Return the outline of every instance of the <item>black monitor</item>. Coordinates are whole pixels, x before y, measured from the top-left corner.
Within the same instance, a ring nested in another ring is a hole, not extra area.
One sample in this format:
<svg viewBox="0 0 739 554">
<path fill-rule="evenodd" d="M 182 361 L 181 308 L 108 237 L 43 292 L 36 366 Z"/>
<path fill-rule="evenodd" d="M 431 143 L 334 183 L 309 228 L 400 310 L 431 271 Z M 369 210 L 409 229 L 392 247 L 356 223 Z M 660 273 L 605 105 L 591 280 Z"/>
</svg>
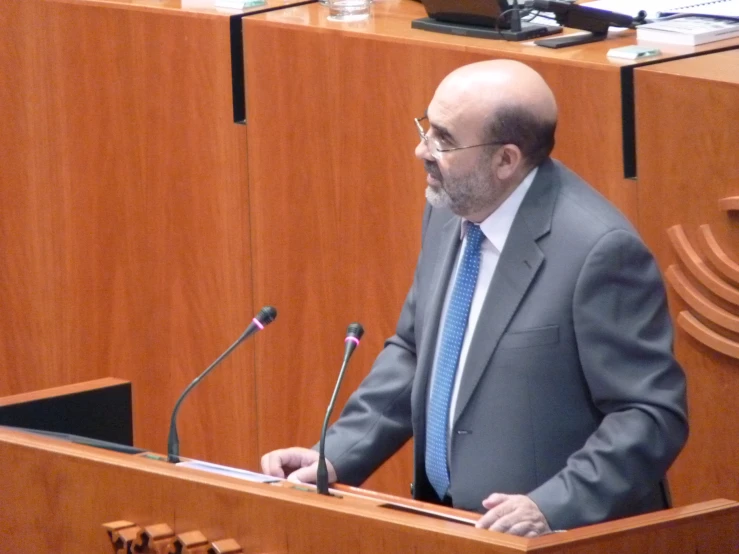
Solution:
<svg viewBox="0 0 739 554">
<path fill-rule="evenodd" d="M 522 22 L 519 29 L 511 25 L 514 4 L 512 0 L 421 0 L 429 17 L 412 21 L 412 28 L 463 36 L 509 40 L 525 40 L 553 34 L 561 31 L 562 27 L 555 25 L 539 25 Z M 524 0 L 519 0 L 520 9 L 523 10 Z"/>
</svg>

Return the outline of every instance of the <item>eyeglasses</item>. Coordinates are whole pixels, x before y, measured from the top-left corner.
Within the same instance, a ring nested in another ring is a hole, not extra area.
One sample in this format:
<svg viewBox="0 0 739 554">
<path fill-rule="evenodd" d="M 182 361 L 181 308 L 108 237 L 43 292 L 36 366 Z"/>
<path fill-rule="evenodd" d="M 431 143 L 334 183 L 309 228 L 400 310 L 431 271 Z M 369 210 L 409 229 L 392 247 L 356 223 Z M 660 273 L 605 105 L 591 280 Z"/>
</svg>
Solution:
<svg viewBox="0 0 739 554">
<path fill-rule="evenodd" d="M 428 131 L 424 130 L 424 125 L 420 122 L 429 120 L 425 114 L 423 117 L 414 119 L 420 139 L 425 143 L 432 157 L 438 160 L 441 159 L 444 153 L 478 147 L 482 146 L 506 144 L 506 142 L 496 141 L 466 146 L 452 147 L 441 147 L 441 146 L 437 139 L 428 137 Z"/>
</svg>

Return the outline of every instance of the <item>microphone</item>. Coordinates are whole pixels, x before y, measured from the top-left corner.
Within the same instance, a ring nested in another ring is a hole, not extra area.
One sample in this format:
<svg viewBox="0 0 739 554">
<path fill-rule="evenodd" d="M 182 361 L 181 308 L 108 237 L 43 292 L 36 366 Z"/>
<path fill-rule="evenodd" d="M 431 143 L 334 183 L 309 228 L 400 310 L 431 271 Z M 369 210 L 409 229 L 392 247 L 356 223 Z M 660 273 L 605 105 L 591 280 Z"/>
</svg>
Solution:
<svg viewBox="0 0 739 554">
<path fill-rule="evenodd" d="M 521 17 L 521 12 L 518 0 L 513 0 L 513 6 L 510 21 L 510 30 L 513 32 L 519 32 L 522 30 Z"/>
<path fill-rule="evenodd" d="M 320 439 L 316 482 L 317 492 L 323 495 L 329 495 L 328 486 L 328 473 L 325 454 L 325 442 L 328 424 L 329 420 L 334 408 L 339 390 L 344 377 L 349 360 L 356 347 L 357 347 L 364 332 L 362 325 L 358 323 L 353 323 L 348 326 L 347 333 L 345 340 L 345 350 L 344 357 L 337 381 L 326 414 L 323 424 Z"/>
<path fill-rule="evenodd" d="M 177 463 L 180 461 L 179 456 L 179 441 L 176 424 L 176 420 L 179 409 L 184 399 L 194 388 L 198 383 L 216 367 L 238 346 L 245 340 L 257 332 L 261 330 L 275 319 L 277 315 L 276 309 L 270 306 L 266 306 L 262 308 L 239 338 L 222 354 L 200 375 L 189 384 L 176 402 L 171 418 L 167 450 L 168 456 L 167 461 L 171 463 Z"/>
</svg>

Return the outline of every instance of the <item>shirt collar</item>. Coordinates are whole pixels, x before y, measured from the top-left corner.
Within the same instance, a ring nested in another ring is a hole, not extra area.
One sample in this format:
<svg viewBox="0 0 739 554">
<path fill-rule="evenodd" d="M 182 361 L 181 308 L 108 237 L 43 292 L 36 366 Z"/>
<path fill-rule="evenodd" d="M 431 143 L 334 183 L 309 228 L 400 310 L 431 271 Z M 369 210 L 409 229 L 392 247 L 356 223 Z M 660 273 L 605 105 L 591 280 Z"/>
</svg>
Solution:
<svg viewBox="0 0 739 554">
<path fill-rule="evenodd" d="M 499 254 L 502 252 L 504 246 L 516 215 L 537 173 L 538 168 L 534 168 L 527 175 L 520 184 L 511 194 L 493 213 L 480 223 L 480 227 L 484 235 L 492 244 Z M 464 238 L 466 231 L 466 225 L 461 225 L 461 238 Z"/>
</svg>

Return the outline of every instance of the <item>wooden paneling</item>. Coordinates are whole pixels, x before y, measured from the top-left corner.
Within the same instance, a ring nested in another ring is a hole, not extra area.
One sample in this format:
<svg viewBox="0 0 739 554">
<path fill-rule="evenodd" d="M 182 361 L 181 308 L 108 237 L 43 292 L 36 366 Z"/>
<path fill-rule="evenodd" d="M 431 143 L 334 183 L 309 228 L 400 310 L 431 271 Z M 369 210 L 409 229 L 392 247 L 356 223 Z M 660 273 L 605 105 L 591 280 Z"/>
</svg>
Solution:
<svg viewBox="0 0 739 554">
<path fill-rule="evenodd" d="M 259 406 L 260 446 L 266 450 L 294 443 L 311 444 L 316 441 L 341 361 L 346 325 L 358 320 L 367 330 L 347 375 L 338 403 L 340 407 L 366 374 L 385 338 L 392 334 L 400 306 L 409 287 L 420 243 L 420 218 L 424 203 L 422 169 L 413 159 L 414 131 L 411 114 L 423 110 L 429 98 L 414 79 L 427 80 L 420 68 L 411 77 L 401 70 L 405 60 L 396 59 L 391 45 L 370 40 L 337 42 L 331 34 L 296 29 L 286 30 L 247 26 L 247 113 L 251 144 L 250 200 L 253 220 L 255 297 L 264 297 L 278 306 L 289 336 L 270 335 L 257 347 L 258 389 L 281 392 Z M 384 480 L 370 482 L 369 487 L 406 494 L 411 480 L 408 449 L 404 468 L 391 464 Z M 439 61 L 448 66 L 455 54 L 442 55 Z"/>
<path fill-rule="evenodd" d="M 200 472 L 153 460 L 75 446 L 0 430 L 0 471 L 14 477 L 3 482 L 3 501 L 0 505 L 0 547 L 4 552 L 45 553 L 110 552 L 110 545 L 102 523 L 124 520 L 143 526 L 166 524 L 177 534 L 198 530 L 210 541 L 232 538 L 247 552 L 298 554 L 309 552 L 374 554 L 421 552 L 433 554 L 543 552 L 550 554 L 592 554 L 606 552 L 650 552 L 656 554 L 723 554 L 736 551 L 739 531 L 739 504 L 720 499 L 698 505 L 588 527 L 532 539 L 516 537 L 380 507 L 376 499 L 350 496 L 328 497 L 289 487 L 260 484 Z"/>
<path fill-rule="evenodd" d="M 440 36 L 410 29 L 410 21 L 422 7 L 413 2 L 385 2 L 374 5 L 375 16 L 365 24 L 335 25 L 325 22 L 325 7 L 312 5 L 254 16 L 244 20 L 249 150 L 249 180 L 254 262 L 254 296 L 277 305 L 289 337 L 272 332 L 257 345 L 259 446 L 264 451 L 292 444 L 310 445 L 316 441 L 341 360 L 343 335 L 349 322 L 361 321 L 367 331 L 344 383 L 338 406 L 342 405 L 369 370 L 385 339 L 393 333 L 398 313 L 410 285 L 420 244 L 425 174 L 412 152 L 419 138 L 412 120 L 424 112 L 440 80 L 454 68 L 483 59 L 506 57 L 522 60 L 540 72 L 553 88 L 561 108 L 555 155 L 589 180 L 635 219 L 636 185 L 622 177 L 620 68 L 605 59 L 605 47 L 598 44 L 564 53 L 501 42 Z M 406 448 L 369 481 L 365 486 L 407 496 L 412 475 L 411 448 Z"/>
<path fill-rule="evenodd" d="M 6 0 L 0 6 L 2 79 L 12 79 L 12 87 L 2 87 L 0 106 L 4 123 L 0 138 L 0 249 L 4 256 L 0 271 L 0 338 L 1 394 L 17 393 L 112 375 L 130 380 L 133 384 L 136 445 L 164 451 L 170 414 L 178 393 L 242 332 L 255 312 L 251 297 L 249 227 L 246 187 L 246 129 L 232 123 L 229 18 L 165 10 L 137 10 L 115 5 L 29 0 Z M 242 346 L 182 407 L 180 430 L 183 454 L 236 464 L 255 464 L 253 343 Z"/>
<path fill-rule="evenodd" d="M 562 51 L 536 47 L 531 44 L 461 37 L 411 29 L 411 21 L 426 14 L 420 3 L 404 0 L 387 0 L 373 5 L 373 17 L 367 21 L 349 25 L 327 22 L 325 7 L 318 5 L 303 6 L 259 15 L 245 19 L 247 48 L 253 47 L 257 41 L 251 34 L 253 28 L 267 26 L 274 28 L 273 33 L 299 37 L 305 32 L 320 36 L 322 41 L 330 41 L 320 53 L 320 58 L 312 58 L 285 39 L 262 64 L 275 63 L 290 70 L 297 64 L 308 63 L 313 69 L 313 75 L 320 75 L 329 80 L 336 78 L 329 70 L 337 68 L 338 58 L 350 57 L 347 65 L 357 82 L 361 82 L 369 89 L 384 89 L 392 102 L 406 102 L 403 96 L 409 88 L 419 97 L 414 98 L 414 117 L 425 108 L 439 80 L 451 69 L 473 61 L 496 58 L 516 59 L 530 65 L 544 76 L 556 94 L 560 109 L 560 120 L 555 155 L 606 195 L 630 218 L 636 218 L 636 191 L 633 182 L 623 179 L 621 92 L 620 69 L 634 63 L 610 60 L 605 54 L 609 48 L 634 43 L 632 34 Z M 315 82 L 297 81 L 293 79 L 284 84 L 304 93 L 303 100 L 315 107 L 324 100 L 320 93 L 329 83 L 325 80 Z M 256 76 L 264 69 L 257 54 L 252 52 L 250 64 L 247 60 L 247 73 Z M 687 51 L 672 51 L 667 47 L 665 58 Z M 385 118 L 384 111 L 372 113 L 373 119 Z M 395 58 L 384 62 L 378 56 L 392 54 Z M 379 58 L 373 61 L 362 58 L 361 53 Z M 394 73 L 371 72 L 393 69 Z M 371 47 L 363 46 L 364 41 L 371 42 Z M 247 99 L 255 92 L 248 90 Z M 255 83 L 248 81 L 251 90 Z M 401 82 L 406 88 L 397 88 Z"/>
<path fill-rule="evenodd" d="M 739 344 L 739 335 L 731 324 L 739 314 L 739 303 L 728 301 L 739 293 L 739 285 L 730 278 L 730 270 L 722 270 L 711 257 L 706 231 L 729 264 L 739 264 L 739 215 L 725 199 L 739 196 L 739 139 L 734 124 L 739 118 L 739 51 L 729 51 L 639 69 L 635 71 L 639 188 L 639 227 L 668 277 L 670 302 L 677 329 L 676 352 L 687 373 L 691 433 L 687 446 L 670 473 L 674 499 L 679 505 L 720 495 L 739 499 L 739 404 L 739 360 L 689 335 L 693 320 L 730 344 Z M 681 260 L 677 253 L 690 249 L 695 256 Z M 691 298 L 698 298 L 705 308 L 695 302 Z M 685 292 L 685 282 L 689 287 L 690 295 Z"/>
</svg>

